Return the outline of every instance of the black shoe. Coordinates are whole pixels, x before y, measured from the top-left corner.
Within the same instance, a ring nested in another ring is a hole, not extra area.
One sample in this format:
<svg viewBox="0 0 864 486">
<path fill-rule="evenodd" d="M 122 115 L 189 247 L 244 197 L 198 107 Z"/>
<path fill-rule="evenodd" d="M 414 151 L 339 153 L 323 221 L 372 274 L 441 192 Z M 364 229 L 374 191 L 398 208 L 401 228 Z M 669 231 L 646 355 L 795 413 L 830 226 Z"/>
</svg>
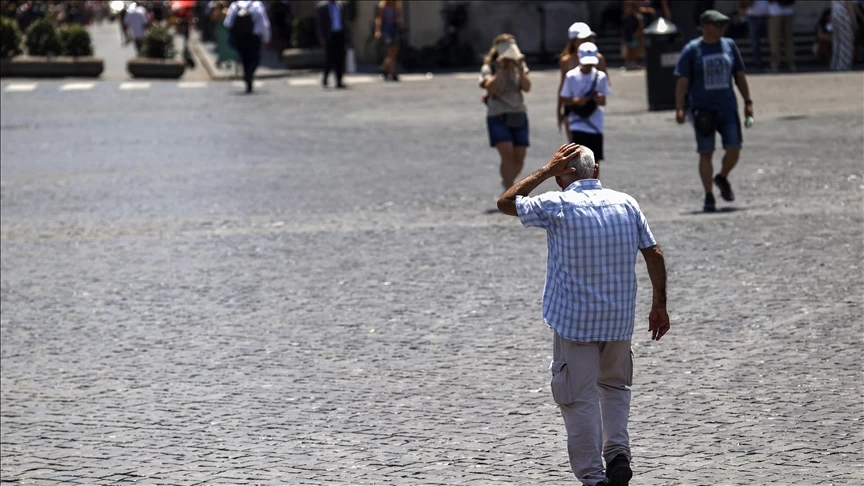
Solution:
<svg viewBox="0 0 864 486">
<path fill-rule="evenodd" d="M 633 475 L 630 465 L 630 461 L 623 454 L 617 456 L 607 464 L 606 475 L 609 480 L 609 486 L 628 486 L 629 482 Z"/>
<path fill-rule="evenodd" d="M 337 90 L 338 89 L 347 89 L 347 86 L 344 84 L 340 82 L 336 85 Z"/>
<path fill-rule="evenodd" d="M 246 93 L 252 93 L 253 89 L 253 81 L 246 80 Z"/>
<path fill-rule="evenodd" d="M 710 194 L 706 194 L 705 199 L 703 210 L 705 212 L 716 212 L 716 203 L 713 194 L 708 193 Z"/>
<path fill-rule="evenodd" d="M 722 198 L 727 201 L 734 201 L 734 194 L 730 184 L 726 178 L 720 174 L 716 174 L 714 178 L 714 182 L 720 190 Z"/>
<path fill-rule="evenodd" d="M 391 76 L 391 80 L 394 81 L 398 82 L 399 80 L 399 75 L 397 73 L 393 73 Z"/>
</svg>

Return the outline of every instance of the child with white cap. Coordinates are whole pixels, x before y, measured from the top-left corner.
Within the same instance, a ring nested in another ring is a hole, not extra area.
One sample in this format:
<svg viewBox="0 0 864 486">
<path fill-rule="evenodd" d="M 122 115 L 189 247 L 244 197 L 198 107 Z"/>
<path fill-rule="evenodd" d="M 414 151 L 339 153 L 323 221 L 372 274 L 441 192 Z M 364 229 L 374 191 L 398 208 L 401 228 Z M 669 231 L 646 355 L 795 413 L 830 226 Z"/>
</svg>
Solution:
<svg viewBox="0 0 864 486">
<path fill-rule="evenodd" d="M 593 42 L 596 35 L 586 23 L 582 22 L 576 22 L 571 25 L 568 30 L 568 36 L 569 40 L 561 54 L 559 59 L 560 77 L 560 82 L 556 92 L 556 96 L 560 93 L 563 87 L 566 74 L 571 70 L 579 66 L 579 61 L 577 53 L 579 46 L 585 42 Z M 562 127 L 566 127 L 567 116 L 564 112 L 564 106 L 558 101 L 556 112 L 556 116 L 558 121 L 559 131 Z M 597 69 L 607 74 L 607 68 L 606 61 L 603 55 L 598 53 L 598 60 Z M 571 138 L 568 130 L 567 136 L 568 142 Z"/>
<path fill-rule="evenodd" d="M 604 159 L 603 146 L 603 126 L 605 115 L 606 98 L 611 92 L 606 74 L 597 68 L 600 61 L 598 49 L 594 43 L 586 42 L 580 45 L 578 49 L 579 66 L 567 72 L 559 97 L 559 103 L 565 107 L 565 112 L 569 117 L 570 142 L 588 147 L 594 152 L 595 160 L 599 162 Z"/>
</svg>

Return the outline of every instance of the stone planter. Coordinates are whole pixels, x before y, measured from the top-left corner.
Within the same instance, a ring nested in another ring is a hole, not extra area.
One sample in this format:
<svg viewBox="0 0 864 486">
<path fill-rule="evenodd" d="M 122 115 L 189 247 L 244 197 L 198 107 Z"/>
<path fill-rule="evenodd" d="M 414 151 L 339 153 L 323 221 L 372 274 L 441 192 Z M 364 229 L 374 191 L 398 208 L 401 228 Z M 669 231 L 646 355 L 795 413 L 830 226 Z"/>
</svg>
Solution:
<svg viewBox="0 0 864 486">
<path fill-rule="evenodd" d="M 176 79 L 181 77 L 185 70 L 185 62 L 172 59 L 165 59 L 143 58 L 139 57 L 131 59 L 127 62 L 127 71 L 135 78 L 161 78 Z"/>
<path fill-rule="evenodd" d="M 23 77 L 34 78 L 57 77 L 99 77 L 105 68 L 103 58 L 86 57 L 53 56 L 49 57 L 33 56 L 19 56 L 11 59 L 0 60 L 0 77 Z"/>
<path fill-rule="evenodd" d="M 326 62 L 326 54 L 324 48 L 313 48 L 293 49 L 286 49 L 282 51 L 282 60 L 288 69 L 314 69 L 323 68 Z"/>
</svg>

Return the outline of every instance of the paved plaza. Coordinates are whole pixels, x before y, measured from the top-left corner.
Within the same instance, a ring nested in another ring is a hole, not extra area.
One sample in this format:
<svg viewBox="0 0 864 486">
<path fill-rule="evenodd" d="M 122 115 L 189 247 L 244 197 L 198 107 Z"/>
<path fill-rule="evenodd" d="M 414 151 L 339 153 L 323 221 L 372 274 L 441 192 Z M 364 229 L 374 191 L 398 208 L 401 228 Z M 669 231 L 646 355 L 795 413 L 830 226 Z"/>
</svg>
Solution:
<svg viewBox="0 0 864 486">
<path fill-rule="evenodd" d="M 493 210 L 501 189 L 475 76 L 448 74 L 391 84 L 356 78 L 348 91 L 322 90 L 315 77 L 267 80 L 249 97 L 229 82 L 153 82 L 133 89 L 113 78 L 75 89 L 63 86 L 84 81 L 2 81 L 0 88 L 2 151 L 0 258 L 0 354 L 1 484 L 84 484 L 576 485 L 568 468 L 563 422 L 549 392 L 552 333 L 540 320 L 546 249 L 544 236 Z M 661 342 L 652 342 L 646 327 L 651 288 L 640 256 L 632 417 L 633 485 L 864 485 L 861 352 L 864 329 L 864 148 L 862 142 L 863 73 L 751 76 L 757 122 L 746 134 L 742 161 L 731 177 L 738 200 L 704 215 L 692 129 L 675 125 L 673 112 L 646 112 L 644 77 L 612 72 L 602 184 L 637 198 L 668 261 L 671 331 Z M 539 70 L 527 100 L 533 133 L 524 175 L 545 163 L 563 141 L 553 119 L 557 74 Z"/>
</svg>

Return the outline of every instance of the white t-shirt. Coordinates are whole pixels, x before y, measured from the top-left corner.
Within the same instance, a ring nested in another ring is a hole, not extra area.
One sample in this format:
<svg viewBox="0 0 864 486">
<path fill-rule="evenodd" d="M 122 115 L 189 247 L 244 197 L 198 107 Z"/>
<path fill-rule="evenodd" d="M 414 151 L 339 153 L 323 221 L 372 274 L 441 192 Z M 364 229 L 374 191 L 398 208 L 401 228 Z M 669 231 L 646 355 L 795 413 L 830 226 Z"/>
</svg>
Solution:
<svg viewBox="0 0 864 486">
<path fill-rule="evenodd" d="M 567 72 L 560 96 L 568 98 L 582 97 L 594 94 L 588 93 L 597 75 L 597 81 L 593 91 L 607 97 L 611 92 L 608 83 L 607 74 L 594 68 L 586 75 L 577 67 Z M 599 105 L 592 115 L 585 120 L 574 114 L 569 115 L 569 124 L 571 131 L 575 131 L 591 133 L 602 133 L 605 116 L 605 107 Z"/>
<path fill-rule="evenodd" d="M 771 2 L 769 8 L 769 12 L 771 16 L 789 16 L 794 15 L 794 6 L 782 6 L 775 2 Z"/>
<path fill-rule="evenodd" d="M 238 0 L 231 3 L 223 23 L 224 27 L 230 31 L 233 26 L 238 14 L 241 9 L 246 9 L 251 16 L 254 24 L 253 30 L 254 34 L 260 37 L 263 43 L 269 43 L 271 38 L 271 28 L 266 8 L 259 0 Z"/>
<path fill-rule="evenodd" d="M 768 0 L 754 0 L 752 4 L 747 11 L 748 16 L 768 16 L 770 13 L 770 6 Z"/>
<path fill-rule="evenodd" d="M 124 21 L 131 34 L 134 39 L 139 39 L 143 38 L 148 18 L 147 12 L 145 8 L 140 6 L 137 6 L 127 11 Z"/>
</svg>

